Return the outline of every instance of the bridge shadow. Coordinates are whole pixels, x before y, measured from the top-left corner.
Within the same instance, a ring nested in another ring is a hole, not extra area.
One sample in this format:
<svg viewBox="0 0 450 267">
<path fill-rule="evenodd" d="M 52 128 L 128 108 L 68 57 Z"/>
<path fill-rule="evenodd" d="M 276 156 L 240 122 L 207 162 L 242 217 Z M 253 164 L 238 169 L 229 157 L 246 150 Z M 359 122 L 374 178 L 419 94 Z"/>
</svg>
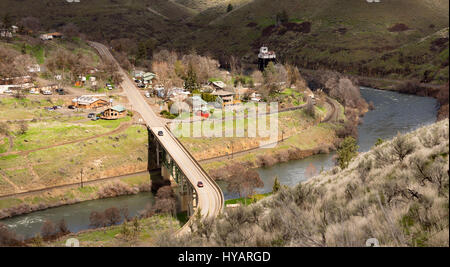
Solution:
<svg viewBox="0 0 450 267">
<path fill-rule="evenodd" d="M 161 174 L 161 167 L 159 163 L 158 162 L 158 156 L 157 141 L 151 130 L 147 127 L 148 137 L 148 162 L 147 169 L 150 173 L 154 173 L 158 175 L 151 175 L 151 190 L 153 194 L 156 194 L 159 188 L 164 187 L 162 186 L 171 185 L 170 180 L 164 178 Z"/>
</svg>

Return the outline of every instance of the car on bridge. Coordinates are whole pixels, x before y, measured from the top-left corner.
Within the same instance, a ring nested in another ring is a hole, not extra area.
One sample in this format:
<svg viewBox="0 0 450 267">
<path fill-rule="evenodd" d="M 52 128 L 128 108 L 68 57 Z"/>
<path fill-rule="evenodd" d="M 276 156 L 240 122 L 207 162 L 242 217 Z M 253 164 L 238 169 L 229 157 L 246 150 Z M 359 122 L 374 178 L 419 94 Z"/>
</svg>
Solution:
<svg viewBox="0 0 450 267">
<path fill-rule="evenodd" d="M 158 131 L 158 136 L 163 136 L 164 135 L 163 131 Z"/>
<path fill-rule="evenodd" d="M 204 187 L 204 185 L 202 181 L 200 181 L 197 183 L 197 187 L 202 188 Z"/>
</svg>

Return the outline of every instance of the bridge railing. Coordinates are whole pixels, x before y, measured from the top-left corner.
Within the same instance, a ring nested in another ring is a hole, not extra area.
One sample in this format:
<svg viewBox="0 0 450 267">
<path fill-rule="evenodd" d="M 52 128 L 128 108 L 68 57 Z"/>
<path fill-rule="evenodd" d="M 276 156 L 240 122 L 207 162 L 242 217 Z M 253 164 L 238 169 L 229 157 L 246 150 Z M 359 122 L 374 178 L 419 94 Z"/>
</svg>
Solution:
<svg viewBox="0 0 450 267">
<path fill-rule="evenodd" d="M 224 205 L 224 196 L 222 191 L 220 187 L 216 182 L 216 181 L 209 176 L 209 175 L 199 163 L 195 158 L 183 144 L 176 138 L 175 138 L 167 125 L 164 126 L 165 130 L 171 133 L 171 136 L 177 143 L 193 161 L 197 168 L 199 168 L 207 177 L 211 182 L 215 188 L 217 192 L 219 192 L 221 211 L 223 211 Z"/>
</svg>

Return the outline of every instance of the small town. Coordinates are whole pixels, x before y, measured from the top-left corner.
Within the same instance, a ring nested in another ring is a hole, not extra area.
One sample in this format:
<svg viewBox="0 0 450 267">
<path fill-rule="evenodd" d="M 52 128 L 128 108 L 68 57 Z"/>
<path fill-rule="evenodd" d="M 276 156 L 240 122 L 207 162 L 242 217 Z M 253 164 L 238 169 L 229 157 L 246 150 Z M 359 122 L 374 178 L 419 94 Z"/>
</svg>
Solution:
<svg viewBox="0 0 450 267">
<path fill-rule="evenodd" d="M 448 52 L 449 48 L 448 1 L 432 0 L 366 0 L 283 0 L 276 3 L 268 0 L 143 0 L 47 1 L 43 4 L 30 0 L 5 0 L 0 2 L 0 247 L 181 247 L 187 249 L 163 251 L 172 262 L 204 264 L 280 262 L 279 254 L 270 249 L 277 247 L 380 247 L 449 247 L 449 195 Z M 210 254 L 206 248 L 237 248 L 227 256 Z M 256 253 L 255 247 L 267 248 Z"/>
</svg>

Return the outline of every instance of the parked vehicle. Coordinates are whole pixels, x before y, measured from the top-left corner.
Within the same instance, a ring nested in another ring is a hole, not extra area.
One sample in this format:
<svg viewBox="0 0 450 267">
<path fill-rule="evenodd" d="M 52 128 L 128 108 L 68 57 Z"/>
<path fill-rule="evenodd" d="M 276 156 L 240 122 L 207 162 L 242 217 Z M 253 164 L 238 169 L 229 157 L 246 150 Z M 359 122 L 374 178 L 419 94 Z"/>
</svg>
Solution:
<svg viewBox="0 0 450 267">
<path fill-rule="evenodd" d="M 55 109 L 52 107 L 44 107 L 44 109 L 46 109 L 48 111 L 52 111 Z"/>
<path fill-rule="evenodd" d="M 60 95 L 65 95 L 66 94 L 63 88 L 59 88 L 55 90 L 57 94 L 58 93 Z"/>
<path fill-rule="evenodd" d="M 89 113 L 88 116 L 88 118 L 95 118 L 96 116 L 96 114 L 94 113 Z"/>
<path fill-rule="evenodd" d="M 99 117 L 95 116 L 90 120 L 95 121 L 96 121 L 100 119 Z"/>
<path fill-rule="evenodd" d="M 150 94 L 147 90 L 147 92 L 145 92 L 145 97 L 150 98 Z"/>
<path fill-rule="evenodd" d="M 69 105 L 68 108 L 71 109 L 75 109 L 77 108 L 73 105 Z"/>
<path fill-rule="evenodd" d="M 43 93 L 41 94 L 46 95 L 52 95 L 52 92 L 49 90 L 45 90 L 41 92 Z"/>
</svg>

